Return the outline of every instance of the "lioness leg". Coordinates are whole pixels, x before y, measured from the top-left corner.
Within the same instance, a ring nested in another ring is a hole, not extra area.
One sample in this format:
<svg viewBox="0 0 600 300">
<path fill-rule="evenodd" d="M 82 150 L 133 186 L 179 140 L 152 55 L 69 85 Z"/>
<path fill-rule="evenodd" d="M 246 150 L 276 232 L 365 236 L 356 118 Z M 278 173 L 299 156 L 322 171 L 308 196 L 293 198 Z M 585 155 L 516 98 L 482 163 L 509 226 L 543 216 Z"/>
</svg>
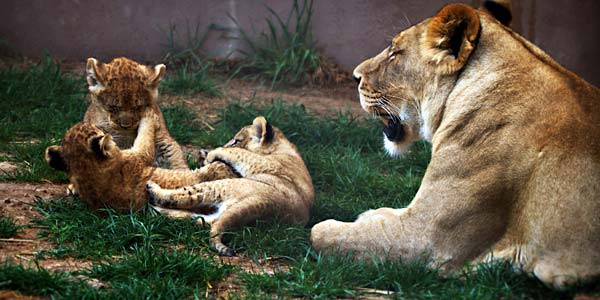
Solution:
<svg viewBox="0 0 600 300">
<path fill-rule="evenodd" d="M 364 213 L 354 222 L 343 222 L 328 220 L 317 224 L 312 228 L 311 237 L 312 245 L 317 251 L 350 253 L 360 258 L 367 258 L 373 255 L 382 256 L 392 259 L 414 260 L 426 255 L 430 256 L 434 265 L 450 270 L 457 268 L 489 249 L 505 232 L 511 202 L 504 198 L 503 187 L 491 179 L 499 176 L 501 168 L 496 168 L 492 159 L 488 159 L 489 166 L 480 166 L 476 170 L 468 169 L 468 164 L 461 164 L 460 158 L 470 153 L 454 152 L 452 156 L 455 161 L 433 157 L 419 190 L 409 207 L 399 210 L 384 208 Z M 481 184 L 463 187 L 470 180 Z"/>
</svg>

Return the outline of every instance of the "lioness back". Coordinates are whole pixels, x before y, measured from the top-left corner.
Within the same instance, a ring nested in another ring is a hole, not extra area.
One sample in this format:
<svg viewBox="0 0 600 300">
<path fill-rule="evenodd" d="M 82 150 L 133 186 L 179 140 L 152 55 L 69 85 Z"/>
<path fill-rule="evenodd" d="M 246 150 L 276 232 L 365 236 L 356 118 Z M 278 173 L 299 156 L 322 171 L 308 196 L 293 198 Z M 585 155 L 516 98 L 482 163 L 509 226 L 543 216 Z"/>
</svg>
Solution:
<svg viewBox="0 0 600 300">
<path fill-rule="evenodd" d="M 220 161 L 231 167 L 241 178 L 220 180 L 198 184 L 173 190 L 162 189 L 159 185 L 149 182 L 148 187 L 150 202 L 155 204 L 161 212 L 174 217 L 186 217 L 201 218 L 200 222 L 211 223 L 211 242 L 220 255 L 234 255 L 233 250 L 224 245 L 221 240 L 222 233 L 258 220 L 270 220 L 277 219 L 283 223 L 304 225 L 308 220 L 314 197 L 314 192 L 311 178 L 302 158 L 293 144 L 289 142 L 280 130 L 272 126 L 262 117 L 257 117 L 251 125 L 243 128 L 222 148 L 216 149 L 208 153 L 206 161 L 209 165 Z M 193 211 L 205 211 L 212 208 L 212 213 L 193 213 Z"/>
<path fill-rule="evenodd" d="M 165 73 L 165 66 L 161 64 L 154 67 L 155 68 L 139 64 L 127 58 L 122 57 L 115 59 L 107 64 L 101 63 L 93 58 L 89 58 L 86 65 L 90 96 L 90 105 L 84 116 L 84 121 L 96 125 L 106 132 L 111 134 L 118 146 L 125 149 L 131 147 L 136 137 L 138 126 L 143 112 L 148 108 L 154 110 L 160 120 L 160 126 L 157 130 L 155 139 L 157 162 L 176 169 L 188 169 L 184 154 L 180 147 L 167 130 L 165 122 L 157 102 L 159 84 Z"/>
</svg>

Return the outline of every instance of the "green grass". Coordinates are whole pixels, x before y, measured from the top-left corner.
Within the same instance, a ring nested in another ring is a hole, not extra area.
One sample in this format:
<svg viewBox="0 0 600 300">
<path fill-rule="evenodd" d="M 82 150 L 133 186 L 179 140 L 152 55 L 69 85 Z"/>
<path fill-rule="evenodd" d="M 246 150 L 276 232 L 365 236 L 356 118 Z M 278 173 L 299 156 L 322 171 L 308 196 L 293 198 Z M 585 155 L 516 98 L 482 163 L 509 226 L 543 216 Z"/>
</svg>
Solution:
<svg viewBox="0 0 600 300">
<path fill-rule="evenodd" d="M 57 245 L 56 249 L 52 252 L 45 253 L 60 257 L 69 256 L 77 258 L 92 258 L 97 259 L 102 257 L 127 254 L 142 246 L 147 248 L 158 249 L 167 244 L 177 245 L 181 244 L 193 250 L 208 250 L 208 229 L 198 228 L 192 220 L 172 220 L 152 211 L 123 215 L 119 215 L 110 210 L 103 211 L 102 214 L 97 214 L 86 208 L 82 202 L 70 197 L 65 198 L 47 199 L 36 199 L 35 206 L 45 217 L 36 221 L 39 225 L 48 226 L 41 233 Z"/>
<path fill-rule="evenodd" d="M 214 97 L 218 96 L 222 96 L 223 92 L 218 88 L 214 79 L 209 75 L 208 71 L 211 67 L 211 63 L 204 61 L 197 64 L 187 64 L 187 63 L 166 77 L 162 84 L 162 89 L 164 92 L 181 95 L 190 95 L 202 93 L 203 94 Z"/>
<path fill-rule="evenodd" d="M 30 268 L 7 263 L 0 267 L 0 289 L 15 290 L 28 295 L 50 296 L 55 299 L 185 299 L 190 298 L 199 299 L 204 297 L 208 287 L 226 277 L 234 268 L 228 265 L 223 265 L 211 258 L 206 258 L 189 251 L 157 249 L 149 249 L 141 248 L 135 250 L 132 254 L 119 259 L 96 262 L 88 269 L 74 272 L 50 272 L 40 267 Z M 96 279 L 109 288 L 97 289 L 86 284 L 85 279 Z"/>
<path fill-rule="evenodd" d="M 482 265 L 450 277 L 442 277 L 438 271 L 428 268 L 425 262 L 408 263 L 374 260 L 368 263 L 358 262 L 346 257 L 320 257 L 310 249 L 310 226 L 325 219 L 353 220 L 364 210 L 383 206 L 402 207 L 407 205 L 417 190 L 430 157 L 429 145 L 422 143 L 415 144 L 411 153 L 400 159 L 392 159 L 384 154 L 382 148 L 381 125 L 376 121 L 364 120 L 343 112 L 331 117 L 310 115 L 303 106 L 277 100 L 265 106 L 248 103 L 233 102 L 220 110 L 212 132 L 205 131 L 196 121 L 194 113 L 180 106 L 163 107 L 164 115 L 173 136 L 179 141 L 209 148 L 225 144 L 241 126 L 250 124 L 256 115 L 264 115 L 275 126 L 279 127 L 299 149 L 313 178 L 316 194 L 312 216 L 307 227 L 292 226 L 260 222 L 225 235 L 225 241 L 240 253 L 254 260 L 269 258 L 283 259 L 285 267 L 272 274 L 253 274 L 216 261 L 208 245 L 209 232 L 189 220 L 172 220 L 148 210 L 121 216 L 110 210 L 94 213 L 75 197 L 36 199 L 34 206 L 43 215 L 36 223 L 45 227 L 39 233 L 55 244 L 56 248 L 40 253 L 37 259 L 71 257 L 93 261 L 91 267 L 80 271 L 52 273 L 35 267 L 28 268 L 7 264 L 0 267 L 0 289 L 18 290 L 26 294 L 49 296 L 60 299 L 134 299 L 203 298 L 207 293 L 214 298 L 214 291 L 209 288 L 230 274 L 236 274 L 239 290 L 231 291 L 232 299 L 311 298 L 317 299 L 352 298 L 361 294 L 360 287 L 394 291 L 394 299 L 558 299 L 567 298 L 579 291 L 600 292 L 593 284 L 561 293 L 548 289 L 538 281 L 526 275 L 513 273 L 506 264 Z M 40 118 L 37 125 L 26 113 L 41 102 L 28 103 L 28 109 L 17 106 L 28 92 L 9 90 L 2 85 L 0 93 L 21 95 L 1 104 L 20 110 L 27 122 L 14 118 L 10 112 L 2 111 L 2 120 L 13 127 L 13 131 L 5 131 L 3 138 L 9 143 L 23 137 L 42 142 L 2 148 L 16 160 L 27 158 L 31 167 L 28 176 L 33 180 L 44 178 L 65 180 L 61 173 L 46 169 L 42 156 L 44 145 L 55 142 L 71 124 L 81 117 L 85 108 L 65 110 L 65 119 Z M 56 66 L 43 64 L 28 70 L 11 70 L 20 81 L 25 75 L 41 77 L 27 85 L 11 81 L 0 74 L 0 80 L 21 89 L 33 89 L 33 82 L 51 82 L 47 77 L 55 77 L 56 93 L 51 95 L 52 83 L 39 93 L 54 96 L 48 102 L 65 101 L 74 106 L 84 99 L 77 86 L 84 83 L 61 73 L 51 72 Z M 108 285 L 107 289 L 93 289 L 75 275 L 97 279 Z M 36 128 L 53 127 L 49 132 Z M 38 99 L 36 95 L 28 94 L 30 99 Z"/>
<path fill-rule="evenodd" d="M 247 32 L 240 30 L 240 38 L 248 47 L 250 51 L 241 51 L 245 62 L 241 65 L 239 70 L 240 74 L 254 74 L 271 81 L 271 87 L 281 83 L 296 85 L 307 83 L 310 75 L 319 67 L 321 61 L 311 29 L 312 8 L 313 0 L 304 0 L 301 5 L 295 0 L 288 16 L 284 21 L 272 8 L 266 7 L 272 17 L 266 19 L 268 31 L 260 33 L 255 39 Z"/>
<path fill-rule="evenodd" d="M 540 282 L 525 275 L 518 275 L 512 272 L 507 264 L 486 265 L 479 269 L 466 271 L 458 275 L 443 278 L 438 271 L 427 267 L 424 262 L 405 263 L 379 260 L 375 259 L 369 262 L 357 262 L 347 257 L 320 257 L 311 252 L 303 258 L 295 262 L 290 270 L 281 270 L 273 275 L 261 274 L 242 274 L 242 281 L 248 293 L 255 294 L 269 293 L 297 297 L 309 297 L 313 299 L 354 298 L 362 292 L 357 287 L 370 288 L 392 292 L 395 299 L 561 299 L 565 294 L 554 292 L 544 287 Z"/>
<path fill-rule="evenodd" d="M 59 65 L 55 64 L 47 57 L 44 61 L 27 69 L 8 68 L 10 69 L 0 69 L 0 123 L 0 152 L 10 160 L 19 163 L 20 168 L 18 173 L 9 175 L 0 174 L 0 180 L 36 181 L 44 178 L 54 180 L 66 179 L 64 175 L 55 172 L 45 164 L 42 153 L 47 146 L 58 143 L 65 131 L 73 124 L 81 119 L 88 103 L 84 98 L 85 93 L 83 80 L 61 72 Z"/>
<path fill-rule="evenodd" d="M 191 95 L 201 93 L 213 97 L 222 96 L 223 92 L 218 88 L 214 78 L 209 72 L 213 67 L 213 62 L 202 58 L 207 56 L 203 51 L 203 47 L 209 32 L 214 26 L 210 26 L 202 31 L 198 22 L 194 27 L 187 20 L 184 32 L 179 30 L 175 24 L 171 23 L 167 30 L 163 30 L 167 42 L 163 45 L 165 53 L 164 57 L 170 70 L 167 76 L 161 85 L 162 92 L 180 95 Z"/>
<path fill-rule="evenodd" d="M 54 295 L 64 293 L 72 284 L 66 274 L 62 273 L 53 274 L 42 268 L 26 268 L 22 266 L 6 263 L 0 267 L 0 290 L 15 290 L 24 294 L 45 296 L 43 295 Z M 84 288 L 84 284 L 80 284 L 81 288 Z"/>
<path fill-rule="evenodd" d="M 198 137 L 206 132 L 203 125 L 198 120 L 198 115 L 183 105 L 170 105 L 161 107 L 161 110 L 165 119 L 167 127 L 171 135 L 181 144 L 189 144 L 194 142 Z"/>
<path fill-rule="evenodd" d="M 0 238 L 10 238 L 15 236 L 18 232 L 20 228 L 20 226 L 16 225 L 14 220 L 12 217 L 8 216 L 0 216 Z"/>
</svg>

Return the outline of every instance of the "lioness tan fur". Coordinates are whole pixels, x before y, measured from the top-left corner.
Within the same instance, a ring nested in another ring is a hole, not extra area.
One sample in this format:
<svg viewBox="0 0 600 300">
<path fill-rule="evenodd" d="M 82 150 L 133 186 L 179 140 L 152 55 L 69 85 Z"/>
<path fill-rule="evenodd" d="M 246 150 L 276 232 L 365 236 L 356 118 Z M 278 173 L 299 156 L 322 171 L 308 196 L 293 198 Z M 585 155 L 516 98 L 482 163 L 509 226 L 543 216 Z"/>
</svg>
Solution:
<svg viewBox="0 0 600 300">
<path fill-rule="evenodd" d="M 166 187 L 179 187 L 203 181 L 235 177 L 230 168 L 223 164 L 212 164 L 197 170 L 181 170 L 163 169 L 152 166 L 154 158 L 154 141 L 155 131 L 161 127 L 160 117 L 150 110 L 151 116 L 142 118 L 137 129 L 138 133 L 132 148 L 121 151 L 110 134 L 105 134 L 98 126 L 80 121 L 67 131 L 60 146 L 49 146 L 45 152 L 45 157 L 50 166 L 59 170 L 66 171 L 69 175 L 70 181 L 78 192 L 81 199 L 86 202 L 94 209 L 105 207 L 110 207 L 119 212 L 128 212 L 132 210 L 137 210 L 143 207 L 147 198 L 145 185 L 148 180 L 152 180 Z"/>
<path fill-rule="evenodd" d="M 160 183 L 148 182 L 148 191 L 151 203 L 163 208 L 159 210 L 169 216 L 199 218 L 200 223 L 207 223 L 211 225 L 211 243 L 219 254 L 230 256 L 234 254 L 233 250 L 224 245 L 221 240 L 223 232 L 242 226 L 259 219 L 264 220 L 277 219 L 283 223 L 305 225 L 308 220 L 314 197 L 312 181 L 304 162 L 296 148 L 279 129 L 270 125 L 263 117 L 257 117 L 252 124 L 241 129 L 224 147 L 216 149 L 208 153 L 206 160 L 209 166 L 217 162 L 223 162 L 235 170 L 242 178 L 220 180 L 200 183 L 195 185 L 173 190 L 162 189 Z M 173 209 L 193 210 L 212 208 L 215 213 L 208 215 Z"/>
<path fill-rule="evenodd" d="M 151 67 L 139 64 L 129 59 L 123 57 L 112 60 L 109 64 L 100 63 L 94 58 L 88 58 L 86 66 L 87 78 L 90 94 L 90 104 L 84 116 L 84 121 L 96 125 L 106 132 L 111 134 L 115 143 L 121 148 L 129 148 L 133 145 L 142 113 L 149 107 L 159 118 L 159 126 L 156 131 L 154 140 L 156 148 L 157 164 L 163 166 L 175 169 L 189 169 L 183 152 L 178 144 L 168 131 L 161 111 L 157 103 L 159 84 L 165 73 L 166 67 L 162 64 Z"/>
<path fill-rule="evenodd" d="M 450 271 L 462 267 L 466 263 L 492 259 L 508 260 L 517 268 L 533 274 L 546 283 L 559 288 L 579 280 L 588 280 L 600 275 L 600 90 L 558 64 L 537 47 L 483 11 L 461 4 L 451 4 L 443 8 L 434 16 L 397 34 L 389 46 L 376 56 L 361 63 L 353 72 L 359 83 L 360 102 L 365 111 L 380 116 L 384 124 L 384 145 L 391 155 L 400 155 L 415 140 L 424 139 L 432 143 L 432 157 L 418 192 L 408 207 L 402 209 L 382 208 L 365 212 L 354 222 L 325 221 L 313 226 L 311 237 L 313 248 L 328 253 L 353 253 L 361 258 L 377 255 L 413 261 L 423 254 L 429 254 L 434 265 Z"/>
</svg>

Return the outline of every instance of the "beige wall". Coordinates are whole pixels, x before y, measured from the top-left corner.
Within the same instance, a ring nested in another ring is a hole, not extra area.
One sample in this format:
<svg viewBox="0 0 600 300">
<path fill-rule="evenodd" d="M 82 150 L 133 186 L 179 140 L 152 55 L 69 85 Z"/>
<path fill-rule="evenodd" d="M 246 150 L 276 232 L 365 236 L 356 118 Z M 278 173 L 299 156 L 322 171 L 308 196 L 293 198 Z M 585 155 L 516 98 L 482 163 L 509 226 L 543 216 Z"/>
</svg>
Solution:
<svg viewBox="0 0 600 300">
<path fill-rule="evenodd" d="M 253 26 L 258 32 L 264 28 L 264 18 L 268 16 L 265 4 L 285 16 L 291 5 L 291 0 L 167 0 L 3 0 L 0 12 L 0 38 L 7 40 L 17 51 L 29 56 L 39 56 L 45 48 L 55 57 L 82 60 L 92 55 L 106 60 L 116 56 L 127 56 L 144 61 L 159 61 L 164 53 L 168 24 L 175 24 L 178 34 L 185 34 L 186 22 L 193 28 L 198 24 L 202 30 L 212 23 L 222 28 L 231 28 L 236 25 L 229 19 L 228 15 L 235 17 L 243 28 L 251 32 Z M 315 0 L 313 30 L 319 46 L 328 55 L 334 57 L 344 68 L 351 69 L 362 60 L 379 52 L 389 41 L 394 34 L 406 27 L 434 14 L 444 4 L 452 1 L 432 0 Z M 558 61 L 596 85 L 600 85 L 600 18 L 596 18 L 600 11 L 600 0 L 514 0 L 514 28 L 546 51 Z M 224 30 L 212 31 L 205 47 L 212 55 L 223 56 L 240 46 L 240 41 L 226 37 L 235 36 L 235 32 Z"/>
</svg>

